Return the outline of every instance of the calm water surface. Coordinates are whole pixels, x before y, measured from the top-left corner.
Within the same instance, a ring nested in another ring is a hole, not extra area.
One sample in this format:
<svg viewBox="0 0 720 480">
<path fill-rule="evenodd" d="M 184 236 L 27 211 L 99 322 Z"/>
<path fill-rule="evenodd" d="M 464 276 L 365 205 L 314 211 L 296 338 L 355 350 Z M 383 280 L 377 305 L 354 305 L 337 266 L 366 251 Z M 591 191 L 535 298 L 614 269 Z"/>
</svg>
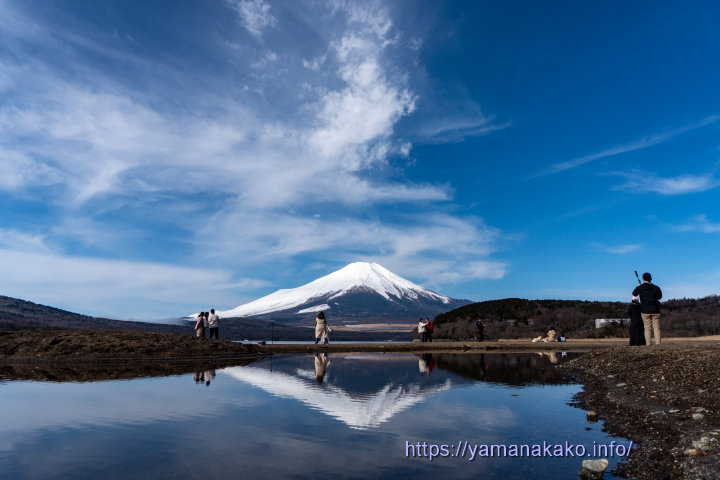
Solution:
<svg viewBox="0 0 720 480">
<path fill-rule="evenodd" d="M 582 458 L 474 458 L 449 458 L 406 457 L 408 444 L 491 444 L 582 444 L 590 454 L 594 443 L 605 444 L 615 440 L 626 446 L 628 441 L 603 434 L 600 423 L 587 424 L 584 411 L 566 405 L 581 388 L 553 366 L 569 357 L 552 354 L 444 354 L 440 355 L 380 354 L 282 355 L 245 366 L 171 376 L 112 381 L 41 382 L 4 379 L 0 385 L 0 479 L 160 478 L 199 479 L 252 478 L 577 478 Z M 611 457 L 610 471 L 619 458 Z"/>
</svg>

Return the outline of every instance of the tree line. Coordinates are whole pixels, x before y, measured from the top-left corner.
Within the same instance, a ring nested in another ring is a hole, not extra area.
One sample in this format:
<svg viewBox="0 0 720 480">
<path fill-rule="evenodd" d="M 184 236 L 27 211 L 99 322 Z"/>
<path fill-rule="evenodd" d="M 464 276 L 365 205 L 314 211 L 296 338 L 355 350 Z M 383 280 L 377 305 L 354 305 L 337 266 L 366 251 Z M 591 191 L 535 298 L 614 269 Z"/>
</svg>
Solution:
<svg viewBox="0 0 720 480">
<path fill-rule="evenodd" d="M 595 329 L 595 319 L 603 318 L 616 319 L 629 319 L 628 309 L 629 303 L 619 302 L 571 300 L 531 300 L 516 298 L 507 298 L 470 304 L 435 317 L 434 337 L 461 340 L 473 339 L 476 334 L 475 320 L 482 319 L 486 327 L 486 337 L 491 339 L 506 338 L 530 338 L 546 333 L 552 325 L 572 338 L 628 337 L 627 328 L 618 324 L 611 324 L 600 329 Z M 713 295 L 697 299 L 674 299 L 662 303 L 661 323 L 664 336 L 696 336 L 720 334 L 720 297 Z"/>
</svg>

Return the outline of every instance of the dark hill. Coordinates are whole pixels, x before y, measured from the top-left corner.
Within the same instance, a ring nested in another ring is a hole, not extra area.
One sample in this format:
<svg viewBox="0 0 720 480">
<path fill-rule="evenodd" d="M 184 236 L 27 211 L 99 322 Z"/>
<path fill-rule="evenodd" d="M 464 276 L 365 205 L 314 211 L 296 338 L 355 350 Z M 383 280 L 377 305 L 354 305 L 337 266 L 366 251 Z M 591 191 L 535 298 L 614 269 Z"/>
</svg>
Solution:
<svg viewBox="0 0 720 480">
<path fill-rule="evenodd" d="M 178 319 L 178 324 L 162 324 L 156 323 L 118 320 L 88 316 L 5 296 L 0 296 L 0 331 L 37 330 L 119 330 L 161 333 L 171 333 L 189 335 L 193 334 L 194 322 Z M 220 338 L 232 340 L 270 340 L 273 334 L 276 340 L 311 340 L 314 335 L 314 329 L 295 326 L 290 326 L 277 323 L 272 327 L 271 322 L 258 319 L 240 318 L 222 319 L 219 331 Z M 410 339 L 410 334 L 406 332 L 338 332 L 332 334 L 331 340 L 365 341 L 394 339 L 401 340 Z"/>
<path fill-rule="evenodd" d="M 475 320 L 481 317 L 486 325 L 487 336 L 491 339 L 504 338 L 530 338 L 546 333 L 550 326 L 554 325 L 571 337 L 627 336 L 626 329 L 613 327 L 595 330 L 593 321 L 598 318 L 628 318 L 628 303 L 573 300 L 531 300 L 515 298 L 479 302 L 464 306 L 435 317 L 437 327 L 434 333 L 435 338 L 471 339 L 476 335 Z M 663 333 L 678 336 L 714 335 L 720 333 L 720 296 L 709 296 L 698 299 L 684 299 L 670 300 L 661 304 L 661 326 Z"/>
</svg>

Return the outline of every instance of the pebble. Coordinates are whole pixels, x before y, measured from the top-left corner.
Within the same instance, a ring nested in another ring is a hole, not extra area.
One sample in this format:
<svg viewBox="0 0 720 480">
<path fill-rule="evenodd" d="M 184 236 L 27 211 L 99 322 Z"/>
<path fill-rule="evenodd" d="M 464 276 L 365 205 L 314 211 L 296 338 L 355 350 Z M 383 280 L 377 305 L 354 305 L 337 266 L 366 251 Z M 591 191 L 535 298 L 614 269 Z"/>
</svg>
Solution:
<svg viewBox="0 0 720 480">
<path fill-rule="evenodd" d="M 584 460 L 582 463 L 582 467 L 580 472 L 580 476 L 585 479 L 596 480 L 602 479 L 609 463 L 607 459 L 599 459 L 597 460 Z"/>
<path fill-rule="evenodd" d="M 698 421 L 704 419 L 704 415 L 701 413 L 695 413 L 693 414 L 692 415 L 692 419 Z"/>
<path fill-rule="evenodd" d="M 615 386 L 618 387 L 624 387 L 628 384 L 624 383 L 619 383 Z"/>
<path fill-rule="evenodd" d="M 701 439 L 697 441 L 691 442 L 694 449 L 704 450 L 706 451 L 716 449 L 715 444 L 716 440 L 708 437 L 701 437 Z"/>
<path fill-rule="evenodd" d="M 700 413 L 707 412 L 707 410 L 705 408 L 701 407 L 692 407 L 691 410 L 692 413 Z"/>
<path fill-rule="evenodd" d="M 672 414 L 677 413 L 681 411 L 678 409 L 672 409 L 667 412 L 672 413 L 674 413 Z"/>
</svg>

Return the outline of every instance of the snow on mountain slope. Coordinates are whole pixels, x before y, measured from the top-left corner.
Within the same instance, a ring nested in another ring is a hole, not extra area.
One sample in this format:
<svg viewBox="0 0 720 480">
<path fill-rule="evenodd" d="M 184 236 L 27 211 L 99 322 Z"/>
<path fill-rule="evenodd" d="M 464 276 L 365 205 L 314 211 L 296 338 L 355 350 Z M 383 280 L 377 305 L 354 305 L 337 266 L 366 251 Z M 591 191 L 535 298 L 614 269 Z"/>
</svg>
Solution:
<svg viewBox="0 0 720 480">
<path fill-rule="evenodd" d="M 310 302 L 315 299 L 324 304 L 328 301 L 355 290 L 361 289 L 375 292 L 388 300 L 416 300 L 421 298 L 445 304 L 450 303 L 450 298 L 436 293 L 419 286 L 395 274 L 378 264 L 365 262 L 355 262 L 335 272 L 302 286 L 292 289 L 283 289 L 249 303 L 239 306 L 234 309 L 222 312 L 218 312 L 221 317 L 236 317 L 261 315 L 293 308 Z M 317 310 L 304 309 L 304 311 L 317 311 L 328 305 L 319 305 Z"/>
</svg>

